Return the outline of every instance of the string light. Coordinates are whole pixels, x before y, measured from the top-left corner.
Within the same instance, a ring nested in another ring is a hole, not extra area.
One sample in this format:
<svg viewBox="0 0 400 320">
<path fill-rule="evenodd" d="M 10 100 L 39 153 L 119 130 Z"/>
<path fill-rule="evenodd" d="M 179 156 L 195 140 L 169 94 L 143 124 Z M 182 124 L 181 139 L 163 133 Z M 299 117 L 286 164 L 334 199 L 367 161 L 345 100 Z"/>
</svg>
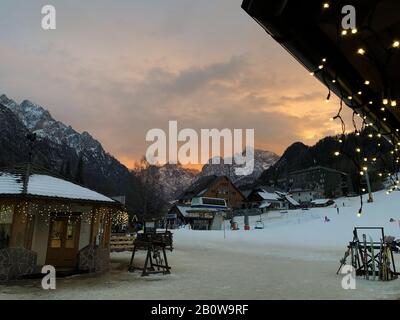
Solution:
<svg viewBox="0 0 400 320">
<path fill-rule="evenodd" d="M 366 53 L 365 49 L 361 48 L 359 48 L 357 52 L 358 54 L 363 55 Z"/>
<path fill-rule="evenodd" d="M 324 4 L 323 2 L 323 7 L 324 9 L 328 9 L 330 6 L 331 5 L 327 2 L 325 2 Z"/>
<path fill-rule="evenodd" d="M 71 204 L 55 203 L 56 204 L 28 201 L 24 201 L 13 205 L 0 205 L 0 221 L 4 221 L 5 218 L 16 210 L 22 213 L 23 223 L 26 223 L 33 220 L 35 216 L 41 217 L 47 226 L 60 214 L 67 216 L 69 222 L 74 221 L 70 219 L 74 217 L 76 221 L 81 221 L 88 224 L 97 223 L 98 220 L 110 214 L 114 224 L 126 223 L 126 221 L 129 217 L 127 212 L 122 210 L 105 207 L 101 207 L 94 210 L 91 206 L 84 207 L 80 207 L 80 215 L 75 215 L 76 211 Z"/>
<path fill-rule="evenodd" d="M 379 138 L 383 137 L 379 130 L 384 129 L 384 135 L 390 137 L 392 145 L 398 144 L 400 147 L 400 142 L 397 142 L 398 136 L 391 132 L 389 133 L 387 126 L 383 127 L 381 121 L 386 122 L 388 118 L 384 117 L 376 120 L 376 115 L 371 113 L 372 108 L 368 109 L 364 108 L 366 103 L 372 106 L 379 100 L 374 99 L 367 102 L 361 101 L 361 96 L 366 94 L 362 88 L 351 88 L 355 90 L 349 92 L 347 87 L 343 84 L 342 88 L 337 86 L 336 89 L 341 90 L 345 90 L 340 92 L 341 104 L 347 95 L 347 103 L 353 110 L 353 125 L 355 129 L 355 136 L 360 136 L 360 132 L 367 135 L 370 139 Z M 375 169 L 375 165 L 381 165 L 381 161 L 377 162 L 377 158 L 374 154 L 366 153 L 362 154 L 361 148 L 356 145 L 355 152 L 362 155 L 356 157 L 346 154 L 345 144 L 343 144 L 343 140 L 338 135 L 337 139 L 342 145 L 340 150 L 334 152 L 335 157 L 343 154 L 351 159 L 355 165 L 360 176 L 362 176 L 366 173 L 369 167 Z M 378 110 L 385 112 L 388 105 L 396 107 L 398 102 L 386 93 L 392 93 L 391 88 L 385 88 L 381 106 L 377 105 Z M 367 53 L 368 47 L 355 48 L 357 54 L 364 56 L 374 61 L 373 51 L 370 57 Z M 396 148 L 390 151 L 393 156 L 389 159 L 395 163 L 400 163 L 400 157 L 398 153 L 400 148 Z M 342 122 L 342 133 L 341 137 L 345 137 L 345 124 L 340 115 L 342 105 L 337 116 L 328 119 L 331 121 L 338 119 Z M 342 29 L 340 32 L 342 36 L 347 36 L 350 32 L 354 35 L 358 33 L 357 27 L 352 29 Z M 389 172 L 388 177 L 396 184 L 388 191 L 390 192 L 399 189 L 400 179 L 395 180 Z M 319 72 L 324 74 L 324 70 L 326 59 L 322 59 L 323 62 L 312 74 Z M 355 118 L 356 115 L 362 119 L 362 126 L 358 130 Z M 391 44 L 392 48 L 400 48 L 400 41 L 396 39 Z M 361 207 L 357 215 L 359 218 L 362 214 L 363 202 L 362 193 L 360 192 Z M 369 127 L 373 127 L 378 133 L 376 134 L 363 131 Z M 331 90 L 325 79 L 326 86 L 330 89 L 326 101 L 329 102 Z M 364 85 L 369 86 L 372 82 L 368 79 L 364 79 Z M 361 177 L 359 180 L 360 186 L 359 191 L 365 192 L 365 188 L 361 188 Z M 325 9 L 329 8 L 329 3 L 325 2 L 323 5 Z M 380 158 L 386 168 L 387 166 L 384 161 L 384 156 Z M 381 144 L 378 140 L 376 144 L 381 149 Z M 330 82 L 337 83 L 336 77 Z M 378 176 L 382 177 L 383 173 L 379 172 Z M 394 169 L 396 173 L 400 170 Z M 395 130 L 399 133 L 399 128 Z M 362 116 L 360 113 L 362 109 Z"/>
</svg>

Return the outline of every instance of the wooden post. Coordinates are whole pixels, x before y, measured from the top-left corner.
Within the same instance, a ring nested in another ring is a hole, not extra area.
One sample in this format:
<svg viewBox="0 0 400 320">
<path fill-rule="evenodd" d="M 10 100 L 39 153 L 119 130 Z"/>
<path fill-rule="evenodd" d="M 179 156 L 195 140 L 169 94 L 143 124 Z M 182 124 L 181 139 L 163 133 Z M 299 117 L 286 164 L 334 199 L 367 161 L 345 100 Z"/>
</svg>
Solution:
<svg viewBox="0 0 400 320">
<path fill-rule="evenodd" d="M 368 201 L 369 203 L 373 202 L 372 192 L 371 189 L 369 177 L 368 171 L 365 171 L 365 178 L 367 183 L 368 195 L 369 193 Z"/>
</svg>

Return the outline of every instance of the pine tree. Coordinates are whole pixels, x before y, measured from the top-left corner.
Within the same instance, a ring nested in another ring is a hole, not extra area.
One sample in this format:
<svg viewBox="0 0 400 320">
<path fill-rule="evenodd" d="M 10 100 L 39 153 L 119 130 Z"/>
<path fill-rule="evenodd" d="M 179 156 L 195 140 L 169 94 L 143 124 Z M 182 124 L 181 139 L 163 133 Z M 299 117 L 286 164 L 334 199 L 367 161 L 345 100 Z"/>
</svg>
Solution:
<svg viewBox="0 0 400 320">
<path fill-rule="evenodd" d="M 79 155 L 79 157 L 76 171 L 74 179 L 75 182 L 79 184 L 84 185 L 84 155 L 82 151 Z"/>
</svg>

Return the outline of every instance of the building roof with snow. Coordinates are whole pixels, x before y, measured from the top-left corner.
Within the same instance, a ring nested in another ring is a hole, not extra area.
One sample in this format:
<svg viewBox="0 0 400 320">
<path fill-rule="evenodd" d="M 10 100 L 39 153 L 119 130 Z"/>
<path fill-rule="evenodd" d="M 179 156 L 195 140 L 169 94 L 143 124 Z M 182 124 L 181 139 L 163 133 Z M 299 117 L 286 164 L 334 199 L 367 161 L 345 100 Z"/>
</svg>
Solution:
<svg viewBox="0 0 400 320">
<path fill-rule="evenodd" d="M 55 176 L 43 169 L 35 168 L 28 165 L 19 167 L 3 169 L 0 169 L 0 197 L 8 197 L 8 198 L 25 196 L 26 197 L 52 199 L 75 200 L 113 204 L 117 204 L 116 201 L 104 195 L 59 177 Z"/>
<path fill-rule="evenodd" d="M 277 193 L 273 193 L 269 192 L 262 190 L 264 191 L 259 191 L 257 192 L 260 197 L 264 200 L 272 200 L 277 201 L 281 199 L 281 198 Z"/>
<path fill-rule="evenodd" d="M 311 201 L 311 204 L 316 205 L 326 205 L 330 203 L 334 203 L 334 201 L 330 199 L 316 199 Z"/>
</svg>

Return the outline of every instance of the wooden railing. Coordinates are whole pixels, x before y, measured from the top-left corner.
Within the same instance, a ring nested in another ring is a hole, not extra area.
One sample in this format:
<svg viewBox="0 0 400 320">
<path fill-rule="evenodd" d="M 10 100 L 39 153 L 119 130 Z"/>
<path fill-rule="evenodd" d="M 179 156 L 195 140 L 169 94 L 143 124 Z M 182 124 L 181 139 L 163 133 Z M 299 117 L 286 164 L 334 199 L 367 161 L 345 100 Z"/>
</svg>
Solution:
<svg viewBox="0 0 400 320">
<path fill-rule="evenodd" d="M 134 246 L 134 240 L 136 239 L 136 235 L 131 236 L 123 235 L 113 235 L 111 236 L 110 245 L 110 250 L 111 252 L 115 252 L 132 251 Z"/>
</svg>

